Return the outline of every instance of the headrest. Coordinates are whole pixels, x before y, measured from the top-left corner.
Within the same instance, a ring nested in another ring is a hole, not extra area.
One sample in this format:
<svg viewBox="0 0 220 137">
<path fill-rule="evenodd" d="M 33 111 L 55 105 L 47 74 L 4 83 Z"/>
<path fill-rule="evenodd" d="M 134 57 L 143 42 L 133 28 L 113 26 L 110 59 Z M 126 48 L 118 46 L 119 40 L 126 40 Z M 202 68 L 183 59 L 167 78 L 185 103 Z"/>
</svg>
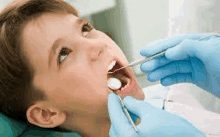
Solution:
<svg viewBox="0 0 220 137">
<path fill-rule="evenodd" d="M 22 133 L 27 125 L 23 124 L 21 124 L 21 123 L 14 120 L 8 117 L 1 113 L 0 114 L 0 136 L 5 137 L 16 137 Z"/>
<path fill-rule="evenodd" d="M 57 132 L 44 129 L 32 127 L 28 127 L 28 124 L 22 123 L 12 119 L 8 117 L 1 113 L 0 114 L 0 137 L 25 137 L 29 136 L 34 137 L 41 137 L 45 136 L 46 137 L 82 137 L 77 134 L 78 133 L 70 132 Z M 24 131 L 25 131 L 24 134 L 23 132 Z M 23 133 L 23 135 L 21 135 L 22 133 Z M 28 130 L 26 129 L 28 128 Z"/>
</svg>

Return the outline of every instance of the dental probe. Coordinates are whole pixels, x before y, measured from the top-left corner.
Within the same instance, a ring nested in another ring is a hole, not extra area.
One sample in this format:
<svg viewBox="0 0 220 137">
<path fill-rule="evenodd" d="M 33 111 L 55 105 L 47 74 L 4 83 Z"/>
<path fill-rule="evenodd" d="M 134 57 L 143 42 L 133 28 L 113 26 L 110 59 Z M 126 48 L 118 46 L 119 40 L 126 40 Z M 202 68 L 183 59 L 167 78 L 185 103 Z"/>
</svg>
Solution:
<svg viewBox="0 0 220 137">
<path fill-rule="evenodd" d="M 132 125 L 132 126 L 137 134 L 137 132 L 139 132 L 131 117 L 128 111 L 125 107 L 123 101 L 119 95 L 117 93 L 117 95 L 120 100 L 122 107 L 123 111 L 125 112 L 126 116 Z"/>
<path fill-rule="evenodd" d="M 149 61 L 158 57 L 163 56 L 165 55 L 165 51 L 163 51 L 158 53 L 157 53 L 149 57 L 146 57 L 146 58 L 131 62 L 131 63 L 126 66 L 120 68 L 115 70 L 112 72 L 107 72 L 110 74 L 116 73 L 115 72 L 128 67 L 132 67 L 145 62 L 148 61 Z"/>
<path fill-rule="evenodd" d="M 131 63 L 126 66 L 120 68 L 115 70 L 112 72 L 107 72 L 110 74 L 116 73 L 115 72 L 128 67 L 132 67 L 137 65 L 140 64 L 144 63 L 144 62 L 152 60 L 158 57 L 164 56 L 165 55 L 165 51 L 168 49 L 164 50 L 149 57 L 146 57 L 146 58 L 131 62 Z M 198 39 L 198 41 L 201 41 L 207 39 L 211 37 L 220 37 L 218 34 L 211 34 L 202 38 Z"/>
</svg>

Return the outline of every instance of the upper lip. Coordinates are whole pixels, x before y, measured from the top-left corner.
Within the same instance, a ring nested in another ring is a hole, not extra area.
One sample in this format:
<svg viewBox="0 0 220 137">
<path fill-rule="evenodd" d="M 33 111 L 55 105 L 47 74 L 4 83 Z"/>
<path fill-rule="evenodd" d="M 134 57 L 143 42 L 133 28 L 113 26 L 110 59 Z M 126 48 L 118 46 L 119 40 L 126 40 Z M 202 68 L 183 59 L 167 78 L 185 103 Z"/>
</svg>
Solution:
<svg viewBox="0 0 220 137">
<path fill-rule="evenodd" d="M 116 63 L 119 62 L 121 64 L 118 58 L 114 56 L 113 58 L 109 63 L 107 69 L 107 75 L 109 70 L 108 69 L 108 68 L 111 63 L 113 62 L 111 61 L 116 61 Z"/>
<path fill-rule="evenodd" d="M 114 57 L 110 62 L 108 66 L 110 65 L 112 61 L 114 61 L 115 59 L 116 63 L 117 63 L 121 65 L 122 68 L 124 66 L 120 60 L 116 57 Z M 125 68 L 124 70 L 126 74 L 129 78 L 131 78 L 130 73 L 128 68 Z M 109 74 L 108 71 L 108 67 L 107 68 L 107 76 Z"/>
<path fill-rule="evenodd" d="M 108 69 L 109 65 L 113 62 L 111 61 L 116 61 L 117 63 L 118 59 L 115 57 L 113 57 L 113 58 L 109 63 L 107 67 L 107 74 L 108 76 L 108 71 L 109 71 Z"/>
</svg>

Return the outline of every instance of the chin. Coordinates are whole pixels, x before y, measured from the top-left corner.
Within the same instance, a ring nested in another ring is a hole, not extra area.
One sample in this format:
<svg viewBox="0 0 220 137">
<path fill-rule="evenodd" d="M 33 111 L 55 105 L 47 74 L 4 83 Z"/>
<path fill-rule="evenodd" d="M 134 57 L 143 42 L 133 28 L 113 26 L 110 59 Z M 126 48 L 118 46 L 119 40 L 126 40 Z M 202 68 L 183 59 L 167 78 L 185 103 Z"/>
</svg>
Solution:
<svg viewBox="0 0 220 137">
<path fill-rule="evenodd" d="M 109 89 L 111 93 L 112 92 L 113 92 L 117 94 L 122 98 L 124 98 L 126 96 L 132 96 L 136 98 L 137 99 L 144 100 L 145 96 L 141 88 L 141 87 L 137 81 L 137 80 L 131 67 L 127 67 L 127 68 L 114 72 L 116 73 L 111 74 L 107 74 L 107 76 L 108 78 L 113 77 L 118 78 L 122 83 L 122 87 L 120 89 L 116 90 L 112 91 L 114 90 Z M 115 63 L 111 70 L 109 70 L 113 72 L 115 70 L 124 66 L 120 60 L 116 58 L 113 59 L 113 60 Z"/>
</svg>

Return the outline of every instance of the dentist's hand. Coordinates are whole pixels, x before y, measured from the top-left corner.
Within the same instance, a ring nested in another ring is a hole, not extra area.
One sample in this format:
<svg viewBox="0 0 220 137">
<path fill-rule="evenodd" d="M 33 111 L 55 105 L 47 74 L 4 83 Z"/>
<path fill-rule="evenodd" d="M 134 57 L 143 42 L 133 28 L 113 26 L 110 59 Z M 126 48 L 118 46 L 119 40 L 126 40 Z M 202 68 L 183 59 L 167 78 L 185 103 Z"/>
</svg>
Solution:
<svg viewBox="0 0 220 137">
<path fill-rule="evenodd" d="M 220 97 L 220 36 L 216 37 L 210 34 L 190 34 L 192 35 L 187 35 L 166 39 L 156 44 L 150 44 L 142 48 L 140 52 L 141 56 L 150 56 L 156 53 L 162 51 L 166 49 L 165 56 L 146 62 L 141 65 L 141 70 L 146 73 L 149 72 L 148 79 L 150 81 L 157 81 L 161 80 L 161 84 L 165 86 L 170 85 L 177 83 L 189 82 L 197 85 L 205 90 L 209 91 L 219 97 Z M 206 39 L 199 41 L 199 39 L 206 38 L 204 37 L 211 36 Z"/>
<path fill-rule="evenodd" d="M 113 93 L 110 93 L 108 97 L 108 108 L 111 121 L 112 125 L 109 133 L 110 137 L 165 137 L 205 137 L 205 135 L 200 131 L 193 126 L 186 120 L 174 114 L 169 113 L 161 109 L 157 108 L 154 107 L 146 102 L 137 100 L 132 97 L 125 97 L 124 99 L 124 103 L 127 109 L 141 119 L 141 123 L 137 126 L 137 128 L 139 132 L 137 134 L 134 130 L 132 126 L 128 120 L 122 109 L 119 98 Z"/>
</svg>

